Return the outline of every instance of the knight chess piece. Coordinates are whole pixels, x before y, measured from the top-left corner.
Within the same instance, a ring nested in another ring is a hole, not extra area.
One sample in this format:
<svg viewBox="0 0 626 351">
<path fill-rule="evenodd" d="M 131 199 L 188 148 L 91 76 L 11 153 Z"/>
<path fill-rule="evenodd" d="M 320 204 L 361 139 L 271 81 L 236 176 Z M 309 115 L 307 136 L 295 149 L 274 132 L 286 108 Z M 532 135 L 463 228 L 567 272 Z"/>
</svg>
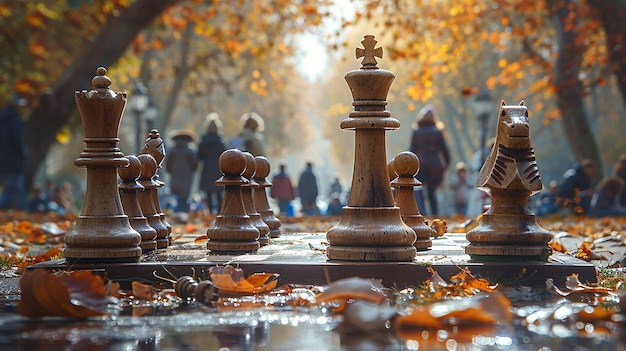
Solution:
<svg viewBox="0 0 626 351">
<path fill-rule="evenodd" d="M 246 157 L 239 149 L 228 149 L 221 154 L 218 163 L 219 168 L 223 175 L 216 181 L 217 185 L 224 186 L 224 196 L 220 211 L 216 218 L 214 224 L 207 231 L 208 242 L 207 247 L 210 251 L 218 254 L 256 252 L 260 247 L 259 238 L 260 232 L 252 223 L 250 216 L 246 214 L 241 192 L 241 187 L 248 182 L 242 175 L 246 167 Z"/>
<path fill-rule="evenodd" d="M 395 206 L 387 170 L 385 130 L 399 129 L 400 125 L 399 121 L 391 117 L 391 113 L 386 110 L 388 92 L 395 77 L 390 71 L 378 69 L 375 57 L 382 58 L 382 48 L 376 48 L 375 36 L 367 35 L 362 42 L 364 48 L 356 48 L 356 59 L 363 57 L 361 68 L 347 73 L 345 78 L 352 92 L 354 109 L 340 125 L 341 129 L 351 129 L 355 131 L 355 156 L 351 189 L 347 205 L 343 207 L 340 222 L 328 231 L 326 237 L 329 243 L 327 254 L 329 259 L 357 261 L 412 261 L 416 255 L 416 250 L 413 244 L 416 238 L 414 231 L 402 221 L 399 208 Z"/>
<path fill-rule="evenodd" d="M 104 261 L 137 262 L 141 254 L 140 241 L 142 236 L 130 226 L 128 216 L 124 214 L 117 186 L 117 168 L 129 166 L 129 161 L 118 148 L 119 141 L 118 131 L 127 96 L 124 92 L 115 92 L 109 89 L 111 81 L 106 75 L 107 70 L 103 67 L 99 67 L 92 81 L 93 89 L 89 91 L 76 91 L 75 99 L 83 124 L 85 149 L 73 163 L 78 167 L 85 167 L 87 171 L 87 182 L 85 198 L 81 213 L 75 224 L 64 237 L 65 245 L 64 256 L 69 261 Z"/>
<path fill-rule="evenodd" d="M 270 228 L 263 220 L 260 214 L 256 209 L 254 205 L 253 192 L 259 191 L 259 186 L 254 179 L 254 176 L 256 172 L 256 162 L 254 156 L 248 152 L 243 152 L 246 159 L 246 168 L 243 173 L 242 176 L 248 180 L 248 183 L 242 185 L 241 190 L 242 198 L 246 212 L 251 219 L 252 224 L 259 230 L 259 242 L 261 246 L 269 244 L 269 236 Z"/>
<path fill-rule="evenodd" d="M 431 237 L 435 237 L 436 233 L 432 228 L 428 226 L 426 221 L 419 211 L 414 191 L 414 187 L 421 186 L 421 182 L 415 178 L 420 168 L 419 158 L 412 152 L 406 151 L 398 154 L 393 160 L 391 164 L 397 177 L 391 181 L 391 186 L 396 189 L 396 204 L 400 209 L 401 217 L 405 224 L 413 229 L 416 235 L 416 240 L 414 244 L 417 250 L 426 250 L 432 246 L 432 242 Z"/>
<path fill-rule="evenodd" d="M 147 153 L 136 156 L 140 163 L 140 173 L 138 182 L 145 190 L 138 192 L 138 200 L 142 212 L 148 223 L 156 232 L 156 236 L 155 241 L 158 248 L 166 248 L 168 240 L 168 229 L 162 222 L 160 214 L 155 205 L 155 194 L 160 185 L 154 179 L 158 166 L 157 162 L 151 154 Z"/>
<path fill-rule="evenodd" d="M 531 195 L 541 190 L 543 186 L 541 180 L 529 134 L 528 111 L 523 101 L 518 105 L 508 105 L 502 100 L 498 118 L 496 140 L 476 179 L 476 186 L 491 196 L 491 208 L 482 216 L 478 226 L 466 234 L 469 244 L 464 250 L 472 259 L 478 261 L 545 261 L 550 253 L 548 243 L 553 235 L 539 226 L 534 215 L 527 206 L 527 201 Z"/>
<path fill-rule="evenodd" d="M 151 155 L 157 163 L 158 169 L 162 168 L 162 163 L 166 154 L 164 142 L 160 136 L 160 134 L 157 129 L 152 129 L 149 134 L 148 138 L 146 140 L 144 145 L 140 151 L 140 153 L 144 154 L 146 153 Z M 159 178 L 158 172 L 155 172 L 154 177 L 154 181 L 158 186 L 156 191 L 152 192 L 154 205 L 162 223 L 167 229 L 166 241 L 161 241 L 159 248 L 161 248 L 164 243 L 166 248 L 171 240 L 172 227 L 161 208 L 160 202 L 158 194 L 158 189 L 164 187 L 164 182 L 160 181 Z"/>
<path fill-rule="evenodd" d="M 268 201 L 266 189 L 272 186 L 272 183 L 266 180 L 270 173 L 270 164 L 266 157 L 262 156 L 255 156 L 256 170 L 254 177 L 255 182 L 259 185 L 259 188 L 254 191 L 253 194 L 254 205 L 257 211 L 261 216 L 263 221 L 267 224 L 270 229 L 269 236 L 271 238 L 275 238 L 279 237 L 281 232 L 280 230 L 281 222 L 275 215 Z"/>
<path fill-rule="evenodd" d="M 157 248 L 157 244 L 156 240 L 157 234 L 156 230 L 150 226 L 141 209 L 137 193 L 145 191 L 144 187 L 137 182 L 141 172 L 141 163 L 137 157 L 133 155 L 127 156 L 130 163 L 128 167 L 123 167 L 118 169 L 118 174 L 121 181 L 118 187 L 120 191 L 120 196 L 124 212 L 129 218 L 130 225 L 141 235 L 141 241 L 139 245 L 144 253 L 153 250 Z"/>
</svg>

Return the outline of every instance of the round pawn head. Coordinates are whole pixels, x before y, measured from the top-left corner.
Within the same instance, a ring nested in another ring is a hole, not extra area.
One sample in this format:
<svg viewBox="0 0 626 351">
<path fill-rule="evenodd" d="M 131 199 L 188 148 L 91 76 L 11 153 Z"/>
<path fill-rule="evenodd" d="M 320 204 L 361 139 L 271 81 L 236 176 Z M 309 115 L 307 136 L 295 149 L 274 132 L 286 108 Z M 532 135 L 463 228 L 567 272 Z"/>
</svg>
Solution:
<svg viewBox="0 0 626 351">
<path fill-rule="evenodd" d="M 246 168 L 246 158 L 241 150 L 235 149 L 228 149 L 221 154 L 218 161 L 218 165 L 220 170 L 224 175 L 229 176 L 241 176 Z"/>
<path fill-rule="evenodd" d="M 247 152 L 244 152 L 244 154 L 246 162 L 246 167 L 242 175 L 243 177 L 247 179 L 252 183 L 254 175 L 255 175 L 256 171 L 256 163 L 254 157 L 251 153 Z"/>
<path fill-rule="evenodd" d="M 135 155 L 129 155 L 125 157 L 129 160 L 129 166 L 120 168 L 118 170 L 118 174 L 120 178 L 123 182 L 133 182 L 138 179 L 141 173 L 141 162 Z"/>
<path fill-rule="evenodd" d="M 399 177 L 414 177 L 418 172 L 420 168 L 420 164 L 419 159 L 415 154 L 409 151 L 399 153 L 394 159 L 393 162 L 393 167 L 395 171 Z"/>
<path fill-rule="evenodd" d="M 141 167 L 140 168 L 140 179 L 151 179 L 155 175 L 157 171 L 158 165 L 155 159 L 149 154 L 141 154 L 137 156 L 137 157 L 140 162 Z"/>
<path fill-rule="evenodd" d="M 256 167 L 256 171 L 254 177 L 256 179 L 263 179 L 267 177 L 269 175 L 270 171 L 270 164 L 267 158 L 263 156 L 256 156 L 255 159 Z"/>
</svg>

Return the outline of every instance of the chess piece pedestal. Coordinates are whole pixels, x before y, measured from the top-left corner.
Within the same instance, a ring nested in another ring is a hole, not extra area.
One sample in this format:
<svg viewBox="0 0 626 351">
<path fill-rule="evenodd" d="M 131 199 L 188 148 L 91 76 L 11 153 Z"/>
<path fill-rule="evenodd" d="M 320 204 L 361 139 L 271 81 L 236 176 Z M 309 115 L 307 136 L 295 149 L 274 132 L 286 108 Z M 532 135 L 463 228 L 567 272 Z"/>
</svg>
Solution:
<svg viewBox="0 0 626 351">
<path fill-rule="evenodd" d="M 254 179 L 254 176 L 256 172 L 256 162 L 254 156 L 248 152 L 243 152 L 246 159 L 246 168 L 242 176 L 248 180 L 248 183 L 242 185 L 241 190 L 242 198 L 247 215 L 249 216 L 252 223 L 259 231 L 259 238 L 258 240 L 261 246 L 269 244 L 269 236 L 270 228 L 263 220 L 260 213 L 258 213 L 254 205 L 253 192 L 259 191 L 259 186 Z"/>
<path fill-rule="evenodd" d="M 224 195 L 220 211 L 213 225 L 207 231 L 208 242 L 207 247 L 212 253 L 223 254 L 236 254 L 256 251 L 260 248 L 259 237 L 259 230 L 252 224 L 250 216 L 246 213 L 241 193 L 241 186 L 248 182 L 241 176 L 246 168 L 246 158 L 242 152 L 236 149 L 230 149 L 223 152 L 219 159 L 218 165 L 223 176 L 216 181 L 217 185 L 225 186 Z"/>
<path fill-rule="evenodd" d="M 280 236 L 280 230 L 281 222 L 275 215 L 268 201 L 266 189 L 273 185 L 266 179 L 270 173 L 270 164 L 266 157 L 262 156 L 255 156 L 256 168 L 256 172 L 254 176 L 254 179 L 260 187 L 254 191 L 253 195 L 254 205 L 257 211 L 261 216 L 263 221 L 266 223 L 270 230 L 269 235 L 270 238 L 276 238 Z"/>
<path fill-rule="evenodd" d="M 431 237 L 435 236 L 435 231 L 427 225 L 426 221 L 419 211 L 416 200 L 414 191 L 414 187 L 421 186 L 421 182 L 415 178 L 419 170 L 420 166 L 418 157 L 412 152 L 406 151 L 398 154 L 394 159 L 391 164 L 397 177 L 391 181 L 391 186 L 396 189 L 396 204 L 400 209 L 401 217 L 404 223 L 413 229 L 416 235 L 416 240 L 414 245 L 417 250 L 426 250 L 432 246 L 432 242 Z"/>
<path fill-rule="evenodd" d="M 403 222 L 400 216 L 400 209 L 395 205 L 387 171 L 385 131 L 399 128 L 400 124 L 386 109 L 386 96 L 395 77 L 391 72 L 378 69 L 374 56 L 382 57 L 382 48 L 374 49 L 376 42 L 373 36 L 366 36 L 362 43 L 366 49 L 357 49 L 357 58 L 364 57 L 361 69 L 349 72 L 345 77 L 352 93 L 354 110 L 339 126 L 343 129 L 351 129 L 355 131 L 355 155 L 351 190 L 347 206 L 343 207 L 340 222 L 328 231 L 326 237 L 330 245 L 327 249 L 327 257 L 332 260 L 367 261 L 412 261 L 416 255 L 416 250 L 413 244 L 416 238 L 414 231 Z"/>
<path fill-rule="evenodd" d="M 466 237 L 470 244 L 465 247 L 465 251 L 474 261 L 546 261 L 551 252 L 547 244 L 551 239 L 552 235 L 547 231 L 538 225 L 535 215 L 531 213 L 526 204 L 530 195 L 530 191 L 520 190 L 516 191 L 496 189 L 491 189 L 492 201 L 490 209 L 483 215 L 478 226 L 468 232 Z"/>
<path fill-rule="evenodd" d="M 163 188 L 165 184 L 159 180 L 158 169 L 162 167 L 162 163 L 165 157 L 166 153 L 163 141 L 158 130 L 152 128 L 144 145 L 140 151 L 141 154 L 148 154 L 153 157 L 157 164 L 157 169 L 154 173 L 153 178 L 154 184 L 150 185 L 156 185 L 150 193 L 152 194 L 152 202 L 162 224 L 166 229 L 166 234 L 157 236 L 157 244 L 158 248 L 165 248 L 170 245 L 171 240 L 172 226 L 171 226 L 161 208 L 158 193 L 158 189 Z"/>
<path fill-rule="evenodd" d="M 136 156 L 131 155 L 127 156 L 130 163 L 128 167 L 118 169 L 119 176 L 122 181 L 119 185 L 120 194 L 122 205 L 125 213 L 129 218 L 130 225 L 141 235 L 141 241 L 139 245 L 144 253 L 153 250 L 157 248 L 157 244 L 156 240 L 157 234 L 156 230 L 150 226 L 146 218 L 143 214 L 138 198 L 138 193 L 145 191 L 145 188 L 137 182 L 141 171 L 141 163 Z"/>
<path fill-rule="evenodd" d="M 492 200 L 491 208 L 482 216 L 477 227 L 469 231 L 466 236 L 470 243 L 464 250 L 474 261 L 546 261 L 550 253 L 548 243 L 553 235 L 538 225 L 535 217 L 526 205 L 530 195 L 541 190 L 542 186 L 533 148 L 529 136 L 528 111 L 523 101 L 518 105 L 507 105 L 503 100 L 498 115 L 496 140 L 476 179 L 476 187 L 487 190 Z"/>
<path fill-rule="evenodd" d="M 87 171 L 87 184 L 85 198 L 81 213 L 75 224 L 64 237 L 65 245 L 64 256 L 69 261 L 118 262 L 137 262 L 142 253 L 139 246 L 141 235 L 131 227 L 128 217 L 123 211 L 117 185 L 117 168 L 124 167 L 130 164 L 118 147 L 118 129 L 126 102 L 126 93 L 121 92 L 115 93 L 109 89 L 111 82 L 106 75 L 106 68 L 100 67 L 92 81 L 94 89 L 90 91 L 77 91 L 74 96 L 83 122 L 85 149 L 73 163 L 78 167 L 85 167 Z"/>
</svg>

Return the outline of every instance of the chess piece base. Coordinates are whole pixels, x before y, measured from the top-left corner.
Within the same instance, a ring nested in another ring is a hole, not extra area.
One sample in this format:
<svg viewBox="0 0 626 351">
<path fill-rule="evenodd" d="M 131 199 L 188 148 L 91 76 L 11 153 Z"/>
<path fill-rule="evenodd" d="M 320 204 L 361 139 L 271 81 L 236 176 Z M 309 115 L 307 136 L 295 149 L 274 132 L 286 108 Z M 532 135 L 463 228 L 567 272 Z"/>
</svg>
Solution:
<svg viewBox="0 0 626 351">
<path fill-rule="evenodd" d="M 402 219 L 406 225 L 413 229 L 416 235 L 416 240 L 413 246 L 418 250 L 422 251 L 432 247 L 432 242 L 431 237 L 435 235 L 435 233 L 433 229 L 426 225 L 424 217 L 420 215 L 403 215 Z"/>
<path fill-rule="evenodd" d="M 505 214 L 501 215 L 488 213 L 483 215 L 479 225 L 467 233 L 466 238 L 470 243 L 464 250 L 475 261 L 546 261 L 551 252 L 548 243 L 552 239 L 552 234 L 539 226 L 534 215 L 530 214 Z"/>
<path fill-rule="evenodd" d="M 329 259 L 356 261 L 412 261 L 416 255 L 416 250 L 413 244 L 415 240 L 415 234 L 413 230 L 401 221 L 400 214 L 400 209 L 396 207 L 353 207 L 347 206 L 342 209 L 342 216 L 340 222 L 328 231 L 326 237 L 330 245 L 327 249 L 327 255 Z"/>
<path fill-rule="evenodd" d="M 207 235 L 209 239 L 207 243 L 207 247 L 211 252 L 220 253 L 244 253 L 256 251 L 260 248 L 259 235 L 259 230 L 251 224 L 250 216 L 230 216 L 218 215 L 213 226 L 207 230 Z"/>
</svg>

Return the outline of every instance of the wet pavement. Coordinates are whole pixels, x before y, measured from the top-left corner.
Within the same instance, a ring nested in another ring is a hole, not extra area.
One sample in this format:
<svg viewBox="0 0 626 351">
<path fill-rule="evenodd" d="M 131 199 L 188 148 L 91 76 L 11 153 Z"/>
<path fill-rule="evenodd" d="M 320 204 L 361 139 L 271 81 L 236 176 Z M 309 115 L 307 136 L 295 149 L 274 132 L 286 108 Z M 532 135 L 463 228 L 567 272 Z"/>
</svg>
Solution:
<svg viewBox="0 0 626 351">
<path fill-rule="evenodd" d="M 196 303 L 180 302 L 142 306 L 142 313 L 136 313 L 138 306 L 127 305 L 111 310 L 106 316 L 81 320 L 62 318 L 27 319 L 19 316 L 15 308 L 18 277 L 0 278 L 0 290 L 5 298 L 0 301 L 0 350 L 242 350 L 311 350 L 315 351 L 356 350 L 542 350 L 626 350 L 626 327 L 621 315 L 610 321 L 585 322 L 571 317 L 574 310 L 580 306 L 545 296 L 545 281 L 548 276 L 560 285 L 571 273 L 578 273 L 582 282 L 595 282 L 595 268 L 624 256 L 622 249 L 606 241 L 608 258 L 600 262 L 589 263 L 555 252 L 548 263 L 474 263 L 463 253 L 464 234 L 448 234 L 434 240 L 432 249 L 418 254 L 415 262 L 399 263 L 352 263 L 327 261 L 324 251 L 324 233 L 295 233 L 283 235 L 255 253 L 236 256 L 212 255 L 205 250 L 205 242 L 195 242 L 201 234 L 188 234 L 175 241 L 170 248 L 147 255 L 140 264 L 69 265 L 63 260 L 42 263 L 36 266 L 52 269 L 89 269 L 106 273 L 108 278 L 122 282 L 134 280 L 158 281 L 153 274 L 178 277 L 191 274 L 193 269 L 198 276 L 214 265 L 228 263 L 240 267 L 248 274 L 259 272 L 280 273 L 279 284 L 298 284 L 321 285 L 350 276 L 382 279 L 384 286 L 399 288 L 418 285 L 431 276 L 426 267 L 431 267 L 445 279 L 459 272 L 461 267 L 468 267 L 472 273 L 502 283 L 528 287 L 527 295 L 514 302 L 511 308 L 516 316 L 515 322 L 482 329 L 468 327 L 402 332 L 388 328 L 374 332 L 356 331 L 345 327 L 341 317 L 320 306 L 304 307 L 270 304 L 264 307 L 223 311 Z M 582 239 L 564 235 L 559 240 L 574 250 Z"/>
</svg>

